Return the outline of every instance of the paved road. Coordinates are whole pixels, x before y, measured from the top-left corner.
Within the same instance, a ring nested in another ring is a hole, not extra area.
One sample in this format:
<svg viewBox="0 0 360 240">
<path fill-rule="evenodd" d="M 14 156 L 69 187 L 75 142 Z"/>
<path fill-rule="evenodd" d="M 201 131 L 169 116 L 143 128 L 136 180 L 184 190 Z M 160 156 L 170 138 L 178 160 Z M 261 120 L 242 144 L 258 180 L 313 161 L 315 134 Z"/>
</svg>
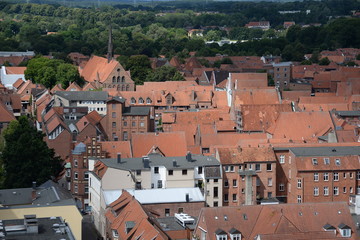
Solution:
<svg viewBox="0 0 360 240">
<path fill-rule="evenodd" d="M 91 215 L 85 215 L 83 216 L 82 227 L 82 240 L 97 240 L 101 239 L 100 235 L 98 233 L 95 228 L 94 224 L 91 221 Z"/>
</svg>

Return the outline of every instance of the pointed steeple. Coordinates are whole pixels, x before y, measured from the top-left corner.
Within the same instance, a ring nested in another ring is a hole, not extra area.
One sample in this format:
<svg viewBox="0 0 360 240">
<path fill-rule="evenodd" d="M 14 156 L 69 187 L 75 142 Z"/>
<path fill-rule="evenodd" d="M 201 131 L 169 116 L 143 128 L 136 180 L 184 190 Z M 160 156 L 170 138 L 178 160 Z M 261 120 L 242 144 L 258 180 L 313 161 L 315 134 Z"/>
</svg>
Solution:
<svg viewBox="0 0 360 240">
<path fill-rule="evenodd" d="M 108 64 L 113 58 L 113 48 L 112 33 L 112 27 L 110 23 L 109 28 L 109 33 L 108 46 L 108 50 L 107 54 Z"/>
</svg>

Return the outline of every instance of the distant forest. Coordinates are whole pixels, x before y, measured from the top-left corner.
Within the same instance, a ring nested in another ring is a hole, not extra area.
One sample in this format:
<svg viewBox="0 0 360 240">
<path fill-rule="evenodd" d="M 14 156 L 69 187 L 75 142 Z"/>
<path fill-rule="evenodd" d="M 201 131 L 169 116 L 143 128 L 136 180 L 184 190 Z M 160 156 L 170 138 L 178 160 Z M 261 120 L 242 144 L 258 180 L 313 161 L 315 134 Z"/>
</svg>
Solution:
<svg viewBox="0 0 360 240">
<path fill-rule="evenodd" d="M 360 2 L 355 0 L 328 0 L 330 1 L 278 2 L 210 2 L 174 2 L 152 3 L 134 6 L 124 4 L 120 5 L 82 8 L 67 7 L 57 4 L 19 4 L 0 2 L 0 51 L 15 51 L 34 50 L 40 54 L 51 54 L 62 59 L 70 52 L 80 52 L 87 55 L 94 54 L 102 55 L 106 53 L 109 25 L 111 24 L 113 31 L 114 50 L 116 54 L 127 56 L 143 54 L 153 58 L 162 55 L 169 57 L 176 55 L 182 58 L 187 57 L 190 51 L 196 51 L 198 56 L 213 56 L 217 54 L 234 55 L 262 55 L 266 54 L 281 55 L 284 60 L 302 61 L 305 53 L 315 53 L 325 49 L 334 49 L 342 47 L 353 47 L 360 48 L 360 18 L 351 18 L 352 10 L 360 10 Z M 250 21 L 261 21 L 268 20 L 273 28 L 267 31 L 246 29 L 244 25 Z M 204 40 L 219 40 L 224 38 L 239 40 L 238 44 L 219 46 L 217 44 L 205 45 Z M 304 28 L 299 25 L 294 26 L 287 30 L 283 29 L 282 25 L 284 21 L 294 21 L 298 24 L 320 23 L 323 25 Z M 204 28 L 204 37 L 188 38 L 187 30 L 193 28 Z M 296 13 L 286 14 L 280 14 L 279 11 L 301 11 Z"/>
</svg>

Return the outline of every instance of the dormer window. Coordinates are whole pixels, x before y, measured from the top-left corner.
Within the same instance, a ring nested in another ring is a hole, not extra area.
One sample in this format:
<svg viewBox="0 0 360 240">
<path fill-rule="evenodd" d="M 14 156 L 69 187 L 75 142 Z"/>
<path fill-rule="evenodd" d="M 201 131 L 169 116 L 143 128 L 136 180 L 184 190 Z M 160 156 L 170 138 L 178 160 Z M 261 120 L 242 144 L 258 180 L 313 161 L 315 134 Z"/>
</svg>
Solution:
<svg viewBox="0 0 360 240">
<path fill-rule="evenodd" d="M 216 240 L 227 240 L 227 233 L 221 229 L 219 229 L 215 231 L 216 236 Z"/>
<path fill-rule="evenodd" d="M 351 237 L 351 228 L 348 226 L 342 223 L 338 226 L 338 227 L 340 231 L 341 236 L 344 237 Z"/>
<path fill-rule="evenodd" d="M 135 104 L 136 102 L 135 98 L 132 97 L 130 101 L 131 104 Z"/>
<path fill-rule="evenodd" d="M 151 104 L 152 102 L 152 100 L 148 97 L 146 100 L 146 102 L 147 104 Z"/>
<path fill-rule="evenodd" d="M 230 235 L 230 239 L 233 240 L 241 240 L 241 232 L 238 230 L 234 228 L 233 228 L 229 230 Z"/>
<path fill-rule="evenodd" d="M 340 166 L 341 162 L 340 159 L 335 159 L 335 164 L 338 166 Z"/>
<path fill-rule="evenodd" d="M 139 103 L 142 104 L 144 103 L 143 97 L 142 99 L 140 96 L 139 101 Z"/>
<path fill-rule="evenodd" d="M 118 236 L 118 231 L 113 229 L 112 232 L 114 238 L 118 238 L 119 234 Z"/>
<path fill-rule="evenodd" d="M 318 162 L 316 158 L 313 158 L 312 161 L 313 166 L 314 165 L 318 165 Z"/>
<path fill-rule="evenodd" d="M 330 163 L 330 159 L 328 158 L 324 158 L 324 163 L 325 165 L 329 165 Z"/>
</svg>

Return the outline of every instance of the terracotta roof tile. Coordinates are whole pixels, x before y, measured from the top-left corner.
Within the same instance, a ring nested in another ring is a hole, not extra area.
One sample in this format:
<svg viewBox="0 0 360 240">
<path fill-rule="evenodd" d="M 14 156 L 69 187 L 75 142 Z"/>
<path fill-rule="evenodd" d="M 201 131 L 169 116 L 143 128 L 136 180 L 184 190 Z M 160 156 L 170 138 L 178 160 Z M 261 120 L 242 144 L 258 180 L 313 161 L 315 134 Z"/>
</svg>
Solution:
<svg viewBox="0 0 360 240">
<path fill-rule="evenodd" d="M 258 89 L 240 89 L 233 91 L 234 102 L 235 106 L 240 105 L 245 105 L 264 104 L 279 104 L 280 102 L 279 96 L 275 88 L 260 88 Z"/>
<path fill-rule="evenodd" d="M 82 89 L 76 82 L 72 82 L 68 87 L 66 90 L 67 91 L 82 91 Z"/>
<path fill-rule="evenodd" d="M 21 78 L 19 78 L 13 85 L 14 88 L 19 89 L 19 88 L 25 81 Z"/>
<path fill-rule="evenodd" d="M 131 146 L 130 141 L 107 141 L 105 142 L 100 142 L 102 147 L 102 150 L 107 152 L 107 157 L 110 158 L 116 158 L 118 153 L 121 153 L 121 157 L 124 158 L 132 158 L 133 156 L 131 150 Z"/>
<path fill-rule="evenodd" d="M 232 83 L 234 83 L 237 89 L 244 88 L 248 88 L 267 87 L 267 74 L 265 73 L 231 73 L 229 77 L 231 79 Z"/>
<path fill-rule="evenodd" d="M 9 74 L 24 74 L 24 72 L 26 69 L 26 67 L 6 67 L 6 73 Z"/>
<path fill-rule="evenodd" d="M 249 162 L 262 162 L 275 161 L 276 159 L 275 154 L 272 148 L 270 147 L 265 147 L 261 148 L 255 147 L 248 148 L 250 147 L 243 147 L 237 146 L 239 147 L 221 147 L 217 148 L 217 150 L 219 154 L 220 162 L 223 164 L 241 164 Z"/>
<path fill-rule="evenodd" d="M 0 122 L 2 123 L 9 122 L 13 120 L 16 120 L 14 116 L 11 112 L 7 110 L 6 106 L 1 102 L 0 103 Z"/>
</svg>

